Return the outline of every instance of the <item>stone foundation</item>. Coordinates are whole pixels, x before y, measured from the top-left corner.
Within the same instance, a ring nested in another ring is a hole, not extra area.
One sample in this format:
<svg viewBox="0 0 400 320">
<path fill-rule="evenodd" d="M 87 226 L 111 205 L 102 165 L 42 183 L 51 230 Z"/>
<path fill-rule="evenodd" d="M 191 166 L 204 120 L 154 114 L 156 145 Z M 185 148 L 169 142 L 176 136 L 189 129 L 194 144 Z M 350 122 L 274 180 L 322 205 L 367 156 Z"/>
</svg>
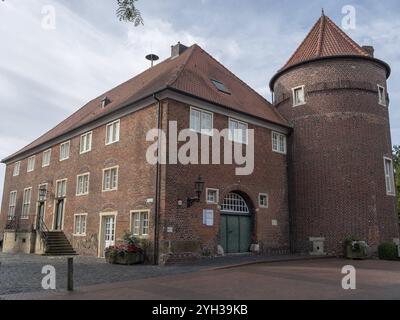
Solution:
<svg viewBox="0 0 400 320">
<path fill-rule="evenodd" d="M 25 232 L 5 231 L 3 238 L 3 247 L 2 249 L 3 253 L 19 253 L 30 254 L 35 252 L 36 233 L 32 232 Z"/>
</svg>

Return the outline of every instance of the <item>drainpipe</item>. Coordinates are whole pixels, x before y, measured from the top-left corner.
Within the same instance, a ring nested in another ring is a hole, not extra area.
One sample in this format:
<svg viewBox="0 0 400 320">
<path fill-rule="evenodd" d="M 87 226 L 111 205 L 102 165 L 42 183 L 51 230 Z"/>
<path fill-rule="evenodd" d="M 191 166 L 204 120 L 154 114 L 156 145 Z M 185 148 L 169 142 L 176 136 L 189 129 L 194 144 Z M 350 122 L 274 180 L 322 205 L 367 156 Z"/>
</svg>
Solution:
<svg viewBox="0 0 400 320">
<path fill-rule="evenodd" d="M 156 166 L 156 176 L 155 205 L 154 228 L 154 264 L 158 266 L 159 250 L 159 224 L 160 202 L 160 187 L 161 163 L 160 165 L 161 155 L 160 151 L 161 143 L 161 137 L 159 133 L 158 136 L 157 146 L 158 154 L 158 160 Z M 160 130 L 161 128 L 162 115 L 161 110 L 161 102 L 159 98 L 153 93 L 153 97 L 157 102 L 157 129 Z"/>
</svg>

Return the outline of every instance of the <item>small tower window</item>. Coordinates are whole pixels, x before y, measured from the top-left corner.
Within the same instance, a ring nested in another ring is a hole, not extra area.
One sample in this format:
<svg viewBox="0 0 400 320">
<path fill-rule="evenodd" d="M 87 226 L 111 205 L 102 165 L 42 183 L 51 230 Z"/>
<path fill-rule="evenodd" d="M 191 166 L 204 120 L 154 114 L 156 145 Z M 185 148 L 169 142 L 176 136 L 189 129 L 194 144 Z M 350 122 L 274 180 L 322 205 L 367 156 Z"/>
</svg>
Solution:
<svg viewBox="0 0 400 320">
<path fill-rule="evenodd" d="M 385 87 L 378 85 L 378 92 L 379 100 L 379 104 L 383 106 L 387 106 L 386 99 L 386 91 Z"/>
<path fill-rule="evenodd" d="M 297 106 L 305 104 L 305 97 L 304 90 L 304 86 L 298 86 L 300 87 L 293 88 L 293 106 Z"/>
</svg>

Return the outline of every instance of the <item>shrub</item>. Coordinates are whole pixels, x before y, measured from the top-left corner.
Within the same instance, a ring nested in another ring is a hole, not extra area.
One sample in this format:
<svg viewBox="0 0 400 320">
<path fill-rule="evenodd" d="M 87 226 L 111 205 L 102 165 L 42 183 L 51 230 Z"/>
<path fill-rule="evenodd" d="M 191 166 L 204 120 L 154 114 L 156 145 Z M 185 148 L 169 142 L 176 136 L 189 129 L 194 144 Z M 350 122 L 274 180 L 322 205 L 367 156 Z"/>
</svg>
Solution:
<svg viewBox="0 0 400 320">
<path fill-rule="evenodd" d="M 380 259 L 385 260 L 397 260 L 399 259 L 398 254 L 398 249 L 396 244 L 392 243 L 382 243 L 378 248 L 378 254 Z"/>
</svg>

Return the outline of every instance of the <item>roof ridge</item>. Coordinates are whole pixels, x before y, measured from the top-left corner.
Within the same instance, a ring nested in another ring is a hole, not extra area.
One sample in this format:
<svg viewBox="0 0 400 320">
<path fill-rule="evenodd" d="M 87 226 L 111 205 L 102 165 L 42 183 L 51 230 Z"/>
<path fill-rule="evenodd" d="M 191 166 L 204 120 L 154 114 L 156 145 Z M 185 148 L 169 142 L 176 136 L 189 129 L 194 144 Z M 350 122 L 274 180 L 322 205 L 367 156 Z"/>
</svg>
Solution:
<svg viewBox="0 0 400 320">
<path fill-rule="evenodd" d="M 324 14 L 321 16 L 320 23 L 320 29 L 318 43 L 317 51 L 316 53 L 317 57 L 321 56 L 322 51 L 322 47 L 324 39 L 324 35 L 325 31 L 326 23 L 325 15 Z"/>
<path fill-rule="evenodd" d="M 348 44 L 349 44 L 355 49 L 360 52 L 360 54 L 368 55 L 368 53 L 357 43 L 352 39 L 351 39 L 349 35 L 348 35 L 340 28 L 328 17 L 326 17 L 328 22 L 329 22 L 332 27 L 341 34 Z"/>
<path fill-rule="evenodd" d="M 290 57 L 284 65 L 280 70 L 283 70 L 295 56 L 300 50 L 301 49 L 303 45 L 312 33 L 318 24 L 319 24 L 320 20 L 319 18 L 316 23 L 313 26 L 306 36 L 300 44 L 295 51 Z"/>
<path fill-rule="evenodd" d="M 173 86 L 173 84 L 177 81 L 179 77 L 182 73 L 191 57 L 192 57 L 194 50 L 195 52 L 196 44 L 193 44 L 192 46 L 187 49 L 187 50 L 191 50 L 190 52 L 178 69 L 177 71 L 170 79 L 166 84 L 167 87 Z"/>
<path fill-rule="evenodd" d="M 265 99 L 265 98 L 252 88 L 246 83 L 238 77 L 232 72 L 224 65 L 220 62 L 217 60 L 206 51 L 200 47 L 199 47 L 202 51 L 203 52 L 206 54 L 213 60 L 219 64 L 227 70 L 235 79 L 239 81 L 243 84 L 249 89 L 253 92 L 257 94 L 257 96 L 263 100 L 269 102 L 267 103 L 271 103 L 269 101 Z M 219 79 L 214 79 L 217 80 Z"/>
<path fill-rule="evenodd" d="M 262 101 L 267 103 L 271 108 L 270 109 L 282 120 L 286 122 L 286 120 L 273 106 L 271 102 L 270 102 L 259 93 L 237 76 L 231 71 L 223 64 L 216 59 L 206 51 L 202 48 L 196 44 L 194 45 L 198 48 L 208 56 L 214 61 L 220 65 L 228 71 L 228 73 L 232 75 L 234 79 L 238 80 L 238 81 L 251 91 L 256 94 L 257 98 L 258 98 Z"/>
</svg>

